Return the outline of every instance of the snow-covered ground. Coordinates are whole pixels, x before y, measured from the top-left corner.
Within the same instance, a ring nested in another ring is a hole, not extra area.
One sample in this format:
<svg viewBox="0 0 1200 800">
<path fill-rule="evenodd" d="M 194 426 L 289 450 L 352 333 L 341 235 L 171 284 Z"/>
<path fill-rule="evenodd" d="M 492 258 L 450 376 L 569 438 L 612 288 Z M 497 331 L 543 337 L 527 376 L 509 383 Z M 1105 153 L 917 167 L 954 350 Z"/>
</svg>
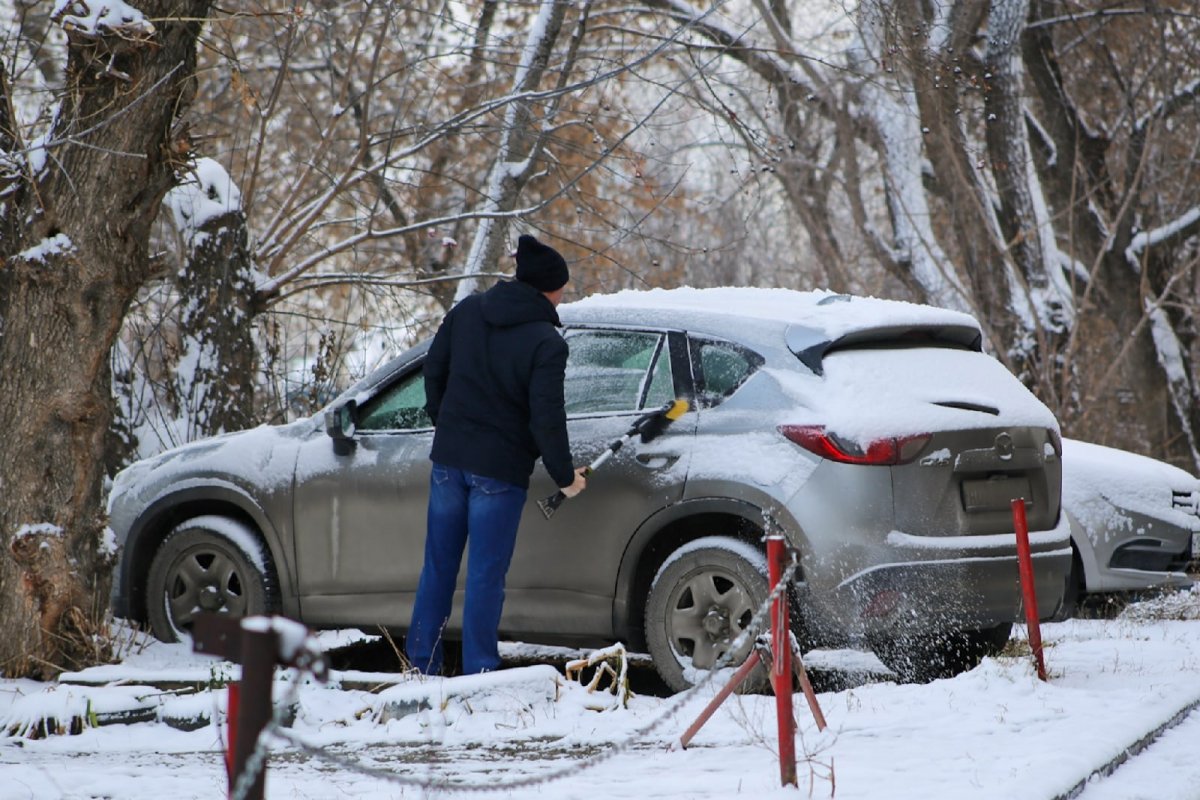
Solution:
<svg viewBox="0 0 1200 800">
<path fill-rule="evenodd" d="M 395 776 L 395 782 L 311 757 L 287 742 L 273 741 L 267 780 L 268 798 L 363 798 L 448 796 L 689 798 L 730 796 L 872 798 L 1047 798 L 1191 800 L 1199 799 L 1200 683 L 1200 592 L 1193 589 L 1157 605 L 1175 619 L 1159 619 L 1154 606 L 1136 605 L 1116 620 L 1078 620 L 1043 627 L 1050 682 L 1038 682 L 1028 656 L 998 657 L 959 677 L 926 685 L 897 685 L 884 679 L 817 695 L 830 727 L 819 733 L 800 693 L 795 698 L 800 787 L 781 788 L 775 748 L 775 705 L 771 697 L 732 697 L 684 751 L 677 741 L 715 691 L 715 685 L 692 697 L 635 696 L 625 708 L 606 692 L 592 693 L 550 665 L 524 666 L 478 677 L 408 680 L 373 693 L 357 686 L 397 681 L 396 674 L 334 672 L 330 684 L 302 683 L 291 734 L 337 758 Z M 145 686 L 147 681 L 218 681 L 237 674 L 237 668 L 178 646 L 142 642 L 119 664 L 67 677 L 102 685 L 0 681 L 0 798 L 214 798 L 224 796 L 223 735 L 224 689 L 182 695 Z M 807 658 L 815 672 L 840 664 L 855 672 L 880 668 L 870 655 L 823 652 Z M 47 717 L 85 720 L 81 732 L 33 737 L 34 726 Z M 123 710 L 148 709 L 154 721 L 90 726 Z M 289 694 L 289 673 L 279 672 L 276 699 Z M 344 644 L 346 635 L 321 634 L 324 647 Z M 200 726 L 188 731 L 177 728 L 189 720 Z"/>
</svg>

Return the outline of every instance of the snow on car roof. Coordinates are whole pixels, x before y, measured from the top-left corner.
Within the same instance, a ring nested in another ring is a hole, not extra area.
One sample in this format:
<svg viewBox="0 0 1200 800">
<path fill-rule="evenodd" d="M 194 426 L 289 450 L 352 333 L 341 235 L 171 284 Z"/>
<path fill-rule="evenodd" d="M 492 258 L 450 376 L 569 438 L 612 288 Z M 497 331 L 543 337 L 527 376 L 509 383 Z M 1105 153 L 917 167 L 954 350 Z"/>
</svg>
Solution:
<svg viewBox="0 0 1200 800">
<path fill-rule="evenodd" d="M 979 323 L 968 314 L 926 305 L 870 297 L 839 294 L 826 290 L 801 291 L 775 288 L 725 287 L 701 289 L 683 287 L 672 289 L 627 290 L 609 294 L 597 294 L 563 306 L 565 312 L 615 309 L 651 312 L 662 311 L 678 311 L 709 315 L 742 317 L 821 329 L 831 340 L 859 330 L 881 327 L 915 325 L 939 325 L 966 326 L 979 330 Z"/>
<path fill-rule="evenodd" d="M 837 351 L 841 354 L 827 363 L 831 370 L 817 387 L 809 374 L 775 369 L 764 370 L 793 398 L 779 421 L 797 423 L 811 420 L 857 442 L 868 442 L 880 436 L 1003 425 L 1022 425 L 1059 429 L 1053 414 L 998 361 L 974 348 L 923 347 L 921 340 L 911 340 L 908 348 L 876 352 Z M 724 328 L 747 334 L 752 329 L 786 332 L 786 344 L 814 374 L 823 376 L 830 344 L 873 330 L 901 331 L 906 328 L 944 328 L 979 336 L 980 326 L 971 315 L 926 305 L 861 296 L 845 295 L 823 290 L 803 291 L 769 288 L 729 287 L 702 289 L 685 287 L 675 289 L 629 290 L 606 295 L 595 295 L 565 306 L 567 319 L 588 316 L 611 318 L 602 312 L 619 312 L 622 322 L 644 313 L 646 323 L 662 322 L 657 315 L 666 312 L 689 315 L 688 326 L 699 320 L 719 320 Z M 995 409 L 992 413 L 964 410 L 964 406 Z M 962 335 L 948 339 L 964 344 Z"/>
</svg>

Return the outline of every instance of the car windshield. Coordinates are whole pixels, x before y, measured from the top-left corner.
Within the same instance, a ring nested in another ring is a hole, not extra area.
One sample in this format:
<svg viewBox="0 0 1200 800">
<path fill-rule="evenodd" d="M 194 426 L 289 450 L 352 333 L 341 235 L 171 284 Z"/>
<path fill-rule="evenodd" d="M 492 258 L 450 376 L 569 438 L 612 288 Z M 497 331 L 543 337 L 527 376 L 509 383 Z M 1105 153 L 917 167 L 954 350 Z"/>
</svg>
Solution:
<svg viewBox="0 0 1200 800">
<path fill-rule="evenodd" d="M 332 408 L 351 398 L 359 399 L 372 388 L 389 380 L 403 366 L 424 355 L 432 342 L 431 337 L 396 356 L 386 363 L 338 394 L 325 408 Z"/>
</svg>

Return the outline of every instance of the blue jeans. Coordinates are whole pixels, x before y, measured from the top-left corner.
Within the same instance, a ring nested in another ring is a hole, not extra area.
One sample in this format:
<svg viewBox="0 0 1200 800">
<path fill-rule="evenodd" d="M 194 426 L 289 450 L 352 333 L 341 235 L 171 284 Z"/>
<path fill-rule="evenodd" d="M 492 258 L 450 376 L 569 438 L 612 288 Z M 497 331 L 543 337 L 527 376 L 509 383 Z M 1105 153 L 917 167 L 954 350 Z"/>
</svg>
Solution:
<svg viewBox="0 0 1200 800">
<path fill-rule="evenodd" d="M 509 483 L 436 463 L 432 467 L 424 560 L 411 623 L 406 640 L 406 653 L 413 666 L 425 674 L 438 674 L 442 668 L 443 632 L 449 616 L 463 552 L 469 546 L 463 622 L 463 674 L 474 674 L 499 668 L 498 629 L 504 598 L 504 582 L 511 560 L 527 490 Z"/>
</svg>

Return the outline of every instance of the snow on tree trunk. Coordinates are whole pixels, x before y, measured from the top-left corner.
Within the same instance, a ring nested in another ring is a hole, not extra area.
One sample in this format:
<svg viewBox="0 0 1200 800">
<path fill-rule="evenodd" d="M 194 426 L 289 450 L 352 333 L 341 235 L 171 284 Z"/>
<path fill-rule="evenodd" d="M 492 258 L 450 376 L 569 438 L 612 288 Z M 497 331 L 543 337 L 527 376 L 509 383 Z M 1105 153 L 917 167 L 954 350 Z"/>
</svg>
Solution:
<svg viewBox="0 0 1200 800">
<path fill-rule="evenodd" d="M 863 87 L 864 112 L 872 121 L 882 144 L 884 182 L 893 235 L 892 247 L 925 292 L 927 301 L 948 308 L 970 311 L 969 292 L 963 284 L 953 263 L 941 245 L 933 226 L 934 218 L 924 184 L 924 170 L 930 166 L 924 149 L 922 124 L 911 79 L 903 70 L 894 66 L 896 57 L 886 44 L 885 3 L 868 2 L 860 6 L 861 45 L 865 52 L 859 66 L 870 75 Z"/>
<path fill-rule="evenodd" d="M 166 202 L 173 212 L 176 228 L 184 238 L 186 262 L 177 279 L 183 311 L 181 321 L 182 346 L 174 387 L 179 427 L 186 432 L 185 441 L 248 427 L 254 420 L 254 376 L 257 361 L 253 335 L 255 288 L 256 282 L 240 195 L 230 176 L 216 161 L 200 158 L 186 179 L 167 196 Z"/>
<path fill-rule="evenodd" d="M 1167 376 L 1172 405 L 1180 421 L 1185 445 L 1190 452 L 1193 472 L 1200 471 L 1200 450 L 1197 446 L 1196 430 L 1193 424 L 1195 415 L 1193 411 L 1196 401 L 1185 355 L 1170 319 L 1164 310 L 1147 302 L 1147 311 L 1151 324 L 1151 333 L 1154 341 L 1159 363 Z"/>
<path fill-rule="evenodd" d="M 993 0 L 988 18 L 986 62 L 987 90 L 984 96 L 985 132 L 992 176 L 996 186 L 999 205 L 999 224 L 1009 257 L 1021 276 L 1020 293 L 1013 301 L 1013 312 L 1031 318 L 1032 325 L 1059 332 L 1070 315 L 1071 297 L 1060 293 L 1064 281 L 1050 273 L 1060 271 L 1059 263 L 1045 247 L 1053 247 L 1052 237 L 1043 238 L 1043 223 L 1033 194 L 1041 192 L 1034 173 L 1029 168 L 1031 158 L 1027 141 L 1019 42 L 1028 9 L 1028 0 Z"/>
<path fill-rule="evenodd" d="M 465 272 L 477 275 L 498 265 L 504 250 L 507 226 L 504 214 L 515 209 L 521 191 L 533 175 L 544 143 L 545 131 L 535 129 L 539 124 L 532 101 L 521 99 L 509 104 L 505 111 L 500 143 L 487 182 L 484 201 L 476 211 L 486 215 L 481 219 L 465 264 Z M 513 93 L 518 95 L 534 91 L 542 80 L 569 3 L 543 2 L 529 30 L 513 80 Z M 463 299 L 479 288 L 478 278 L 468 278 L 459 282 L 455 295 L 455 303 Z"/>
<path fill-rule="evenodd" d="M 1027 139 L 1022 68 L 1019 43 L 1028 11 L 1028 0 L 992 0 L 987 20 L 987 43 L 985 59 L 984 132 L 992 181 L 995 185 L 1000 243 L 1005 252 L 1005 265 L 1011 265 L 1011 297 L 1009 307 L 1013 316 L 1022 321 L 1022 335 L 1009 338 L 1009 346 L 1028 383 L 1054 407 L 1060 406 L 1056 394 L 1061 385 L 1060 366 L 1052 356 L 1059 348 L 1057 340 L 1073 319 L 1073 301 L 1063 279 L 1053 236 L 1046 233 L 1048 222 Z M 994 307 L 992 312 L 1002 312 L 1004 307 Z"/>
<path fill-rule="evenodd" d="M 138 10 L 116 0 L 94 7 L 58 0 L 56 18 L 69 35 L 66 87 L 42 150 L 25 150 L 14 120 L 3 119 L 2 155 L 21 169 L 0 185 L 0 397 L 0 425 L 7 443 L 0 451 L 0 542 L 6 552 L 0 559 L 0 674 L 43 677 L 84 666 L 100 657 L 94 636 L 102 626 L 107 605 L 111 554 L 106 547 L 102 497 L 105 438 L 112 412 L 109 354 L 129 302 L 150 273 L 149 228 L 174 177 L 173 157 L 187 149 L 174 132 L 175 120 L 190 100 L 198 34 L 210 8 L 207 0 L 143 1 Z"/>
</svg>

